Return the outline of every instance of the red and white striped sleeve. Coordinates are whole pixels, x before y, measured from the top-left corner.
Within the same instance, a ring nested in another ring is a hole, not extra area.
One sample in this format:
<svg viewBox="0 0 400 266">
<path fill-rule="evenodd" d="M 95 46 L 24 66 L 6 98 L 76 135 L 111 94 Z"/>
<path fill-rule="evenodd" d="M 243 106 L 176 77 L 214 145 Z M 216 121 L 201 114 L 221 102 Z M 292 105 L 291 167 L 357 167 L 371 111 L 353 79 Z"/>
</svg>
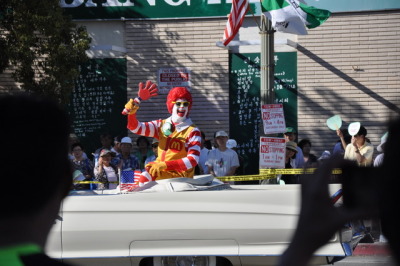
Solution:
<svg viewBox="0 0 400 266">
<path fill-rule="evenodd" d="M 167 161 L 166 160 L 167 170 L 175 170 L 181 172 L 182 172 L 195 167 L 198 163 L 201 149 L 201 134 L 199 129 L 198 128 L 194 128 L 189 134 L 189 135 L 186 139 L 186 143 L 185 145 L 188 152 L 186 157 L 177 160 Z"/>
<path fill-rule="evenodd" d="M 128 115 L 128 121 L 127 128 L 133 133 L 144 136 L 148 137 L 152 137 L 157 139 L 159 138 L 158 133 L 158 128 L 160 127 L 161 123 L 161 119 L 148 122 L 139 122 L 136 117 L 136 114 L 130 114 L 132 115 Z"/>
</svg>

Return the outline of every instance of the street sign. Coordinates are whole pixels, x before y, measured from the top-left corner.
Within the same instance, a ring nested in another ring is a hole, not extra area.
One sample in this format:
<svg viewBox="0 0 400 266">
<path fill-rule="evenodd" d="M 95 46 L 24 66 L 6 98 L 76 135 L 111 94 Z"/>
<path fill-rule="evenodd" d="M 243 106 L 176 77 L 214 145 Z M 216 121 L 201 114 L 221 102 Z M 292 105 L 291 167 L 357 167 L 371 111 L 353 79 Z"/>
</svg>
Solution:
<svg viewBox="0 0 400 266">
<path fill-rule="evenodd" d="M 270 134 L 281 133 L 285 133 L 286 128 L 285 117 L 284 118 L 283 104 L 264 104 L 266 105 L 262 105 L 262 118 L 263 122 L 264 132 L 266 135 Z"/>
<path fill-rule="evenodd" d="M 260 169 L 273 168 L 279 168 L 277 169 L 285 168 L 285 159 L 286 143 L 284 138 L 279 138 L 261 137 L 260 140 Z"/>
</svg>

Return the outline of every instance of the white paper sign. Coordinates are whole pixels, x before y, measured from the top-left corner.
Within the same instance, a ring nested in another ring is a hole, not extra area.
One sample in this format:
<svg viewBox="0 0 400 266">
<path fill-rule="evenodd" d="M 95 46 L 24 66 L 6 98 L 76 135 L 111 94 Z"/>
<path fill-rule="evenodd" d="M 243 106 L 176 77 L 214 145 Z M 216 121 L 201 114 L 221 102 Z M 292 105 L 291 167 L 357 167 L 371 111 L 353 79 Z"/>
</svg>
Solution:
<svg viewBox="0 0 400 266">
<path fill-rule="evenodd" d="M 179 67 L 177 68 L 160 68 L 158 71 L 158 83 L 159 93 L 162 94 L 166 94 L 174 87 L 187 87 L 190 91 L 191 81 L 191 68 Z"/>
<path fill-rule="evenodd" d="M 260 140 L 260 164 L 259 162 L 260 169 L 272 168 L 279 169 L 285 168 L 285 160 L 286 142 L 284 138 L 279 138 L 261 137 Z"/>
<path fill-rule="evenodd" d="M 264 132 L 266 134 L 285 133 L 286 127 L 284 113 L 283 108 L 283 104 L 265 104 L 267 105 L 262 105 L 262 118 L 263 122 Z"/>
</svg>

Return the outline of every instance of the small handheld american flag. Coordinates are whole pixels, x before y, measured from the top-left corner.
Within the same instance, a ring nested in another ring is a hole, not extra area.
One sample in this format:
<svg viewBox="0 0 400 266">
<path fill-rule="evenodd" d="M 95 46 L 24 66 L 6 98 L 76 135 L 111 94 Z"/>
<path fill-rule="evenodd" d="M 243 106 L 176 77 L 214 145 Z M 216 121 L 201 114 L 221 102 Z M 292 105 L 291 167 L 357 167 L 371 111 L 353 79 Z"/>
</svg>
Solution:
<svg viewBox="0 0 400 266">
<path fill-rule="evenodd" d="M 135 188 L 138 187 L 138 183 L 141 172 L 140 170 L 134 170 L 136 171 L 130 170 L 125 170 L 121 171 L 121 180 L 120 189 L 121 193 L 123 191 L 127 192 L 131 191 Z"/>
</svg>

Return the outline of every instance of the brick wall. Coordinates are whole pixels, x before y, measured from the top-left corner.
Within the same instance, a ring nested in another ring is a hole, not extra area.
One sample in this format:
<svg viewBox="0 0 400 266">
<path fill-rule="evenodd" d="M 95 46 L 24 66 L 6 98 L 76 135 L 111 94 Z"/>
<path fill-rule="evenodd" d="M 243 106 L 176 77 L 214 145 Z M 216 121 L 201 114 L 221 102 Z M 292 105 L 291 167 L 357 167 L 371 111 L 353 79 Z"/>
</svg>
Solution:
<svg viewBox="0 0 400 266">
<path fill-rule="evenodd" d="M 20 90 L 17 83 L 14 81 L 11 75 L 11 70 L 6 70 L 2 73 L 0 73 L 0 95 L 2 94 L 6 94 L 10 93 L 14 91 L 20 91 Z"/>
<path fill-rule="evenodd" d="M 312 141 L 314 154 L 319 155 L 326 149 L 331 150 L 337 139 L 336 133 L 326 127 L 326 119 L 335 114 L 341 115 L 344 121 L 343 129 L 347 131 L 347 126 L 350 122 L 359 121 L 368 128 L 368 136 L 376 147 L 379 143 L 380 138 L 386 130 L 385 126 L 388 116 L 399 111 L 400 93 L 400 31 L 396 25 L 400 25 L 400 10 L 382 12 L 342 13 L 333 14 L 329 20 L 321 26 L 309 31 L 309 35 L 298 37 L 298 107 L 299 139 L 308 138 Z M 214 19 L 135 21 L 125 21 L 125 45 L 127 49 L 128 69 L 128 98 L 137 94 L 137 83 L 149 79 L 157 82 L 157 72 L 160 67 L 187 67 L 192 69 L 192 90 L 194 105 L 191 113 L 193 120 L 206 134 L 209 139 L 216 130 L 229 130 L 229 105 L 228 101 L 229 73 L 228 50 L 216 47 L 215 42 L 220 40 L 226 22 L 225 18 Z M 137 117 L 143 122 L 168 116 L 165 105 L 166 93 L 143 103 Z M 8 72 L 0 74 L 0 93 L 16 87 Z"/>
<path fill-rule="evenodd" d="M 389 116 L 399 112 L 400 94 L 400 29 L 396 26 L 400 25 L 400 11 L 334 14 L 324 25 L 309 31 L 309 35 L 298 37 L 298 109 L 299 139 L 308 138 L 312 141 L 313 145 L 312 151 L 318 156 L 326 149 L 332 151 L 333 146 L 337 139 L 336 133 L 326 127 L 326 119 L 337 114 L 341 116 L 344 122 L 342 129 L 346 130 L 349 123 L 359 121 L 368 129 L 368 136 L 375 147 L 380 144 L 380 138 L 386 131 L 386 123 Z"/>
<path fill-rule="evenodd" d="M 228 100 L 229 94 L 229 72 L 228 51 L 215 46 L 215 42 L 221 39 L 226 19 L 208 19 L 206 20 L 171 20 L 149 21 L 127 21 L 126 26 L 126 43 L 128 63 L 128 97 L 136 96 L 138 82 L 149 80 L 157 81 L 157 72 L 159 68 L 178 67 L 191 68 L 192 95 L 194 103 L 191 113 L 192 119 L 198 127 L 206 132 L 206 138 L 211 138 L 216 130 L 229 130 L 229 104 Z M 138 113 L 139 121 L 149 121 L 155 119 L 169 117 L 165 103 L 166 94 L 153 98 L 141 105 L 141 109 Z"/>
</svg>

